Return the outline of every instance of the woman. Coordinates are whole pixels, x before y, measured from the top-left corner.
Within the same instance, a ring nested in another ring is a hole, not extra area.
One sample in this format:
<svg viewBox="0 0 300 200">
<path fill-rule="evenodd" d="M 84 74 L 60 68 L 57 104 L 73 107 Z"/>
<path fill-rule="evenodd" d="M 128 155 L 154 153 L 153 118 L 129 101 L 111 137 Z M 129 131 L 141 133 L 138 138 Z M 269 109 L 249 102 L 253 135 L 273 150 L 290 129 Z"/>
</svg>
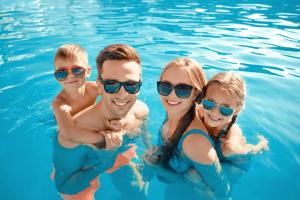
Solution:
<svg viewBox="0 0 300 200">
<path fill-rule="evenodd" d="M 195 172 L 195 175 L 200 175 L 205 184 L 215 196 L 223 197 L 228 195 L 230 187 L 226 179 L 223 175 L 221 168 L 213 142 L 209 136 L 205 127 L 201 120 L 198 116 L 196 110 L 196 104 L 201 102 L 203 96 L 202 91 L 206 83 L 205 75 L 200 65 L 195 61 L 188 58 L 178 58 L 166 65 L 157 84 L 157 88 L 162 103 L 166 111 L 167 115 L 165 120 L 161 127 L 159 135 L 159 147 L 155 149 L 153 153 L 148 152 L 145 156 L 146 162 L 161 165 L 165 171 L 172 171 L 181 176 Z M 167 180 L 170 184 L 167 185 L 166 195 L 170 196 L 173 192 L 178 199 L 179 192 L 186 196 L 186 192 L 182 187 L 178 187 L 174 193 L 176 183 L 171 183 Z M 168 177 L 163 178 L 168 180 Z"/>
</svg>

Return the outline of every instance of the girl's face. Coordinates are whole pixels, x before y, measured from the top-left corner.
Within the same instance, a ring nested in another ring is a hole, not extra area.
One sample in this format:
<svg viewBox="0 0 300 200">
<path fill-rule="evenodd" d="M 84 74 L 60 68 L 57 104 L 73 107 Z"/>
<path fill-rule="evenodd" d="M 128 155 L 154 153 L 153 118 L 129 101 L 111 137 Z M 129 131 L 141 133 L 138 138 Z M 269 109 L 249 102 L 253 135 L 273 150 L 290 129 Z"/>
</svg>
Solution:
<svg viewBox="0 0 300 200">
<path fill-rule="evenodd" d="M 232 119 L 233 115 L 235 115 L 239 112 L 238 105 L 238 101 L 237 103 L 238 96 L 236 95 L 232 95 L 218 84 L 211 84 L 207 89 L 205 99 L 211 100 L 211 101 L 215 102 L 217 106 L 216 106 L 209 110 L 205 109 L 205 105 L 204 108 L 204 122 L 206 126 L 213 128 L 223 129 Z M 223 106 L 227 107 L 232 108 L 233 112 L 230 116 L 226 116 L 220 112 L 220 106 L 222 107 Z"/>
<path fill-rule="evenodd" d="M 183 115 L 189 110 L 194 100 L 195 100 L 197 91 L 196 91 L 194 87 L 191 92 L 191 95 L 187 98 L 179 98 L 176 94 L 174 89 L 174 85 L 175 86 L 179 84 L 185 84 L 191 86 L 193 86 L 192 82 L 185 67 L 169 67 L 164 73 L 162 77 L 162 82 L 169 82 L 173 87 L 172 91 L 169 95 L 165 96 L 161 95 L 160 96 L 161 101 L 167 112 L 170 118 L 170 115 L 179 115 L 177 114 Z"/>
</svg>

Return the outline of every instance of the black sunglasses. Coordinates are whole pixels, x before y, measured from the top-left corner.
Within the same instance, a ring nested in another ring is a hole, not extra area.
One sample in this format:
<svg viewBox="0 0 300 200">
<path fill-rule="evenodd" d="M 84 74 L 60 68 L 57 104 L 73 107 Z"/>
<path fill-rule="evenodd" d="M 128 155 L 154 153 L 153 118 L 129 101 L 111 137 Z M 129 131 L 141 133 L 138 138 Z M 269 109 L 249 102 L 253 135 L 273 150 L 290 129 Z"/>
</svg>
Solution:
<svg viewBox="0 0 300 200">
<path fill-rule="evenodd" d="M 142 84 L 142 82 L 140 81 L 128 81 L 122 82 L 115 80 L 102 80 L 102 79 L 100 76 L 99 79 L 102 83 L 104 86 L 105 93 L 106 92 L 110 94 L 114 94 L 118 92 L 122 86 L 124 87 L 125 91 L 126 91 L 130 94 L 134 94 L 138 93 Z"/>
<path fill-rule="evenodd" d="M 175 89 L 175 93 L 178 98 L 183 98 L 181 99 L 189 98 L 193 89 L 193 86 L 185 84 L 178 84 L 174 86 L 170 82 L 166 81 L 158 81 L 157 84 L 157 90 L 159 94 L 163 96 L 169 96 L 173 89 Z"/>
</svg>

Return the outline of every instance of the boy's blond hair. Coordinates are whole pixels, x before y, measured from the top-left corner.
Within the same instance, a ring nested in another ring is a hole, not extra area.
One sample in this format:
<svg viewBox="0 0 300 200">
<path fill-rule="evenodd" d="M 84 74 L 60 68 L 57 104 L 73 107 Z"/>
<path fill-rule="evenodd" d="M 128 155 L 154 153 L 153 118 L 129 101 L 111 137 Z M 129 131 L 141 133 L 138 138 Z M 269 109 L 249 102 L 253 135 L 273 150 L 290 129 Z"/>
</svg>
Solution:
<svg viewBox="0 0 300 200">
<path fill-rule="evenodd" d="M 89 66 L 88 61 L 88 55 L 86 51 L 83 48 L 76 44 L 66 44 L 61 46 L 60 46 L 57 51 L 54 60 L 54 66 L 58 59 L 63 59 L 68 61 L 72 61 L 74 62 L 79 61 L 85 64 L 86 65 L 81 67 L 84 67 Z"/>
</svg>

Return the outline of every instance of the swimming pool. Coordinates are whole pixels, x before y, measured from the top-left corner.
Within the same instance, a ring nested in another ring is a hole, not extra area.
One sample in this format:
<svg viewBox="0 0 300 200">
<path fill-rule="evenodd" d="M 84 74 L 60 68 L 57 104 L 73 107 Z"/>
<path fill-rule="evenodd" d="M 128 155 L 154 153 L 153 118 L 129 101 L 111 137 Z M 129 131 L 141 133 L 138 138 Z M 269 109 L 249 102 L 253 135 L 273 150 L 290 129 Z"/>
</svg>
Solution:
<svg viewBox="0 0 300 200">
<path fill-rule="evenodd" d="M 150 117 L 150 129 L 154 142 L 157 138 L 157 131 L 164 117 L 155 84 L 164 65 L 171 60 L 177 57 L 187 56 L 195 59 L 202 63 L 208 77 L 222 70 L 232 70 L 241 74 L 247 82 L 248 94 L 245 107 L 238 120 L 249 142 L 256 142 L 256 134 L 260 133 L 270 140 L 270 151 L 257 156 L 253 159 L 251 168 L 233 187 L 233 199 L 298 199 L 300 195 L 300 156 L 300 115 L 299 111 L 300 91 L 300 42 L 300 2 L 295 0 L 279 1 L 256 0 L 252 1 L 171 1 L 148 0 L 140 1 L 102 1 L 90 0 L 83 2 L 76 0 L 67 0 L 56 2 L 48 0 L 22 1 L 16 3 L 6 0 L 0 2 L 0 117 L 1 121 L 0 132 L 0 189 L 1 199 L 20 200 L 59 199 L 53 183 L 49 177 L 52 168 L 51 161 L 51 138 L 56 127 L 49 104 L 60 89 L 53 76 L 53 57 L 57 47 L 65 43 L 79 43 L 88 51 L 91 65 L 94 71 L 90 80 L 95 80 L 96 75 L 95 58 L 100 49 L 111 43 L 127 43 L 135 47 L 140 54 L 143 64 L 143 84 L 140 98 L 148 104 L 151 110 Z M 119 195 L 113 188 L 108 177 L 104 175 L 101 188 L 96 194 L 96 199 L 116 199 Z M 151 183 L 148 199 L 162 199 L 165 186 L 154 179 Z"/>
</svg>

